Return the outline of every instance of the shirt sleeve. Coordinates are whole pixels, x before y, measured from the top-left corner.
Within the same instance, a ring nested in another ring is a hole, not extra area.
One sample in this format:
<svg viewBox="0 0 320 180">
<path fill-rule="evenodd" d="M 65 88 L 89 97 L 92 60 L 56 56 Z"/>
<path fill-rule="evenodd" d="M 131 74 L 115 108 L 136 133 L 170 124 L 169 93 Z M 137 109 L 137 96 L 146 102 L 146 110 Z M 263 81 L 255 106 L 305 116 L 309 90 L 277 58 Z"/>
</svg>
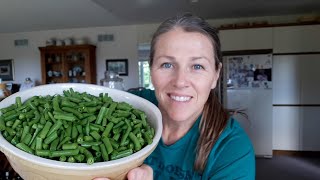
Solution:
<svg viewBox="0 0 320 180">
<path fill-rule="evenodd" d="M 219 180 L 235 180 L 233 179 L 242 180 L 255 180 L 255 156 L 253 148 L 251 143 L 245 132 L 241 133 L 230 135 L 232 137 L 227 137 L 221 142 L 218 150 L 214 153 L 210 154 L 208 163 L 209 167 L 208 172 L 208 177 L 204 179 Z"/>
</svg>

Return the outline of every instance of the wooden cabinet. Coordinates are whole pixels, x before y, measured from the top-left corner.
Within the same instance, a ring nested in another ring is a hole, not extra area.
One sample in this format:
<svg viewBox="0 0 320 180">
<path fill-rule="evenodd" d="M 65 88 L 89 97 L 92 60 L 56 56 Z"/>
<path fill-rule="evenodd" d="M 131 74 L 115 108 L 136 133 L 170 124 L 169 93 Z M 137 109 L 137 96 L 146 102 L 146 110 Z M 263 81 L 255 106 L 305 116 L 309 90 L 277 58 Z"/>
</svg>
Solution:
<svg viewBox="0 0 320 180">
<path fill-rule="evenodd" d="M 96 47 L 93 45 L 72 45 L 70 46 L 55 46 L 39 47 L 41 54 L 41 66 L 42 80 L 42 84 L 57 83 L 68 83 L 66 82 L 75 83 L 85 83 L 96 84 Z"/>
</svg>

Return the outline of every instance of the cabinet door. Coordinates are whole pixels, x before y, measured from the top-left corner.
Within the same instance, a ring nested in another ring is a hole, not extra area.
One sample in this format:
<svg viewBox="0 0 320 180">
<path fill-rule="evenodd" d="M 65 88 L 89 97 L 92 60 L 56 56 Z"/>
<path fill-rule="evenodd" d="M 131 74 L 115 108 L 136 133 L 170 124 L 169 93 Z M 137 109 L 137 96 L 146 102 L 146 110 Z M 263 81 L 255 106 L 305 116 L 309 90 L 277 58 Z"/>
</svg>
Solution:
<svg viewBox="0 0 320 180">
<path fill-rule="evenodd" d="M 301 82 L 300 67 L 301 63 L 299 58 L 298 56 L 290 55 L 279 55 L 277 56 L 273 56 L 273 104 L 300 104 L 300 92 Z"/>
<path fill-rule="evenodd" d="M 299 150 L 301 149 L 300 142 L 300 111 L 299 107 L 273 107 L 273 149 L 276 150 Z"/>
<path fill-rule="evenodd" d="M 275 27 L 274 29 L 273 42 L 273 49 L 274 53 L 283 53 L 304 52 L 319 52 L 320 50 L 320 25 L 309 25 L 307 26 L 297 26 L 279 27 Z"/>
<path fill-rule="evenodd" d="M 299 55 L 301 62 L 300 70 L 301 72 L 301 104 L 320 104 L 320 74 L 319 76 L 320 69 L 319 71 L 320 65 L 320 54 L 311 54 L 309 55 Z"/>
<path fill-rule="evenodd" d="M 319 142 L 320 133 L 319 129 L 320 125 L 320 119 L 319 117 L 320 107 L 301 107 L 301 111 L 300 134 L 300 138 L 301 150 L 306 151 L 320 151 L 320 140 Z"/>
<path fill-rule="evenodd" d="M 250 29 L 244 29 L 228 30 L 224 30 L 220 31 L 220 38 L 223 52 L 224 51 L 246 50 L 263 49 L 272 49 L 272 28 L 254 28 Z"/>
</svg>

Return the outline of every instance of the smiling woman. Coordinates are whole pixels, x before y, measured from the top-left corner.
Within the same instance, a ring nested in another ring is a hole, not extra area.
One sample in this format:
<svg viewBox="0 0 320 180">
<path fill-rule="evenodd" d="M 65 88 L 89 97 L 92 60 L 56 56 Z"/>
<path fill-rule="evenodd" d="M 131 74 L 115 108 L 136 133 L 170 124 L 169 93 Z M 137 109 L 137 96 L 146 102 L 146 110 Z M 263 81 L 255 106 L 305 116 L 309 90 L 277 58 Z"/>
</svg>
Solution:
<svg viewBox="0 0 320 180">
<path fill-rule="evenodd" d="M 185 14 L 168 19 L 161 24 L 153 36 L 151 43 L 150 56 L 150 69 L 152 82 L 155 90 L 144 89 L 140 91 L 130 92 L 145 98 L 157 105 L 161 112 L 163 125 L 162 138 L 155 150 L 145 161 L 145 165 L 139 168 L 135 168 L 128 173 L 128 179 L 242 179 L 255 180 L 255 161 L 253 147 L 248 137 L 235 119 L 229 117 L 228 111 L 223 108 L 215 94 L 215 89 L 220 76 L 221 60 L 220 43 L 216 29 L 212 27 L 201 18 L 189 14 Z"/>
</svg>

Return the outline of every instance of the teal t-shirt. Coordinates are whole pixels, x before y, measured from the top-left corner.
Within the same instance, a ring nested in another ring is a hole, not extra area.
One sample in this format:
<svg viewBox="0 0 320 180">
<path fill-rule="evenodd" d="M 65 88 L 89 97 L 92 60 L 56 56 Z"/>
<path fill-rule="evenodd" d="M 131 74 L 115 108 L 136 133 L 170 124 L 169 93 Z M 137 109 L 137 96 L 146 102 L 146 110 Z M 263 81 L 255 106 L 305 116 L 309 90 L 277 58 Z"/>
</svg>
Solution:
<svg viewBox="0 0 320 180">
<path fill-rule="evenodd" d="M 186 135 L 173 144 L 168 146 L 163 143 L 162 138 L 157 147 L 145 161 L 145 163 L 152 167 L 154 174 L 154 179 L 162 180 L 169 179 L 216 179 L 231 180 L 235 179 L 248 180 L 255 180 L 255 157 L 252 145 L 248 137 L 237 121 L 232 118 L 229 119 L 227 125 L 210 152 L 205 169 L 201 174 L 196 172 L 193 168 L 196 154 L 196 148 L 199 135 L 199 130 L 200 116 L 189 131 L 188 131 Z M 154 94 L 154 91 L 148 90 L 141 91 L 131 92 L 150 101 L 157 105 L 158 103 Z"/>
</svg>

